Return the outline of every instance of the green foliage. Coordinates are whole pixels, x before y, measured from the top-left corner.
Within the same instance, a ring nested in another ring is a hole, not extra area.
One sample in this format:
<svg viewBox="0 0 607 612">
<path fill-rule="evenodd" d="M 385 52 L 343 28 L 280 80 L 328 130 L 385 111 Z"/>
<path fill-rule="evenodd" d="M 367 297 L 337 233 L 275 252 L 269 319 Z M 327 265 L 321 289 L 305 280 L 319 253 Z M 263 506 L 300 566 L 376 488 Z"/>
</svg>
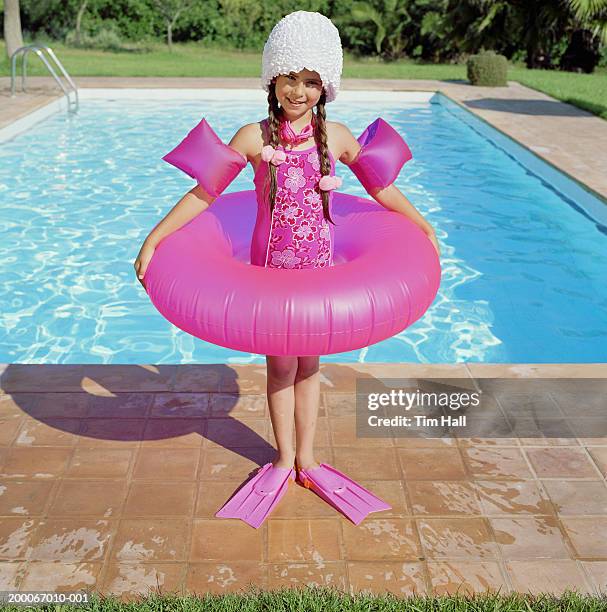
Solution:
<svg viewBox="0 0 607 612">
<path fill-rule="evenodd" d="M 339 29 L 345 51 L 356 58 L 368 60 L 375 58 L 388 61 L 409 58 L 435 63 L 460 63 L 484 48 L 492 49 L 513 61 L 524 60 L 528 68 L 552 68 L 558 65 L 574 31 L 584 28 L 607 33 L 607 0 L 338 0 L 196 0 L 179 17 L 173 28 L 173 42 L 204 42 L 207 47 L 260 51 L 273 25 L 286 14 L 295 10 L 319 11 L 330 17 Z M 164 43 L 166 36 L 166 25 L 154 0 L 88 0 L 81 23 L 81 44 L 97 49 L 129 50 L 131 43 Z M 20 0 L 23 31 L 26 38 L 45 36 L 73 44 L 75 39 L 76 16 L 83 0 Z M 599 65 L 605 65 L 603 46 L 603 58 Z"/>
<path fill-rule="evenodd" d="M 481 86 L 507 86 L 507 72 L 508 64 L 507 60 L 504 56 L 494 53 L 496 52 L 491 50 L 482 52 L 469 58 L 467 62 L 467 77 L 472 85 Z"/>
</svg>

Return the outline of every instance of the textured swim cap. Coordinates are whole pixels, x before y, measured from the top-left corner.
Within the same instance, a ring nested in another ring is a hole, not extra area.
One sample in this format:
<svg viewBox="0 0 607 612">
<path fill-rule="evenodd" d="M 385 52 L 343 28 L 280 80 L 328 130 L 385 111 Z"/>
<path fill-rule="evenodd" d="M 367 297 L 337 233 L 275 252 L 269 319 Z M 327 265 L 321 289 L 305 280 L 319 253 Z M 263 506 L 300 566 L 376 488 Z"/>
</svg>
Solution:
<svg viewBox="0 0 607 612">
<path fill-rule="evenodd" d="M 297 11 L 287 15 L 274 26 L 263 48 L 261 84 L 264 90 L 269 92 L 269 85 L 274 77 L 292 72 L 299 72 L 304 69 L 319 72 L 326 94 L 326 101 L 331 102 L 336 98 L 340 85 L 340 80 L 343 64 L 343 56 L 341 42 L 338 30 L 329 18 L 317 12 Z"/>
</svg>

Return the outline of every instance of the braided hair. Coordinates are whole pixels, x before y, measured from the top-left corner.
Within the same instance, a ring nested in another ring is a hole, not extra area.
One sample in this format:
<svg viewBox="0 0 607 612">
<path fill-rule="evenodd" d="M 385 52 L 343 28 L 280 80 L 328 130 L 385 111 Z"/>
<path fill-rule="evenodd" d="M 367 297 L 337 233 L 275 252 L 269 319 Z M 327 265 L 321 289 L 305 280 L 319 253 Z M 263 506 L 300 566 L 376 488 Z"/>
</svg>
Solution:
<svg viewBox="0 0 607 612">
<path fill-rule="evenodd" d="M 321 176 L 328 176 L 331 172 L 331 166 L 328 151 L 326 124 L 326 114 L 325 110 L 326 96 L 324 89 L 316 106 L 316 118 L 314 130 L 314 137 L 319 157 Z M 269 144 L 275 148 L 279 145 L 279 125 L 281 112 L 275 92 L 275 81 L 269 84 L 268 99 L 268 114 Z M 275 198 L 277 189 L 276 166 L 269 164 L 270 190 L 269 198 L 271 215 L 275 205 Z M 322 200 L 324 218 L 335 225 L 330 215 L 329 207 L 330 195 L 328 191 L 319 190 Z"/>
</svg>

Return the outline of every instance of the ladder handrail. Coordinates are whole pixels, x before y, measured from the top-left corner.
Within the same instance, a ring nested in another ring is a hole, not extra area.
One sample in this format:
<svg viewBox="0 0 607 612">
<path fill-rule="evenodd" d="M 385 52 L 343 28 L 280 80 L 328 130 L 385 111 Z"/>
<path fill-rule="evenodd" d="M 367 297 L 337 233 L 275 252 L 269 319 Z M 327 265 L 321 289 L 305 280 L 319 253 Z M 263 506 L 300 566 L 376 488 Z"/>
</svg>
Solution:
<svg viewBox="0 0 607 612">
<path fill-rule="evenodd" d="M 30 52 L 34 52 L 40 58 L 62 90 L 67 99 L 68 105 L 68 112 L 77 112 L 79 105 L 78 91 L 75 84 L 51 48 L 45 45 L 31 44 L 19 48 L 11 55 L 11 97 L 15 97 L 15 87 L 16 65 L 18 56 L 22 53 L 22 91 L 26 93 L 26 78 L 27 58 Z M 59 68 L 72 90 L 66 88 L 54 69 L 43 53 L 46 52 Z M 73 91 L 75 96 L 75 100 L 73 103 L 69 95 Z"/>
</svg>

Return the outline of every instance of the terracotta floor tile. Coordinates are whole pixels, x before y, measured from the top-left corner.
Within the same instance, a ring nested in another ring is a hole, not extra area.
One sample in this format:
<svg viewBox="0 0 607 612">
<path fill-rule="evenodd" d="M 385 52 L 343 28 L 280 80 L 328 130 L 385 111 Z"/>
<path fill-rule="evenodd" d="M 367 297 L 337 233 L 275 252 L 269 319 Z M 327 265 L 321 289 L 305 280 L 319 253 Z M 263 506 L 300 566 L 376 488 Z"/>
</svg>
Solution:
<svg viewBox="0 0 607 612">
<path fill-rule="evenodd" d="M 508 417 L 536 417 L 540 418 L 551 417 L 562 417 L 563 415 L 557 403 L 553 398 L 549 390 L 532 390 L 528 392 L 497 392 L 497 399 L 504 413 Z"/>
<path fill-rule="evenodd" d="M 347 563 L 352 593 L 357 593 L 363 591 L 379 594 L 389 592 L 402 597 L 406 597 L 414 595 L 426 595 L 428 591 L 425 576 L 425 566 L 423 562 L 410 562 L 404 563 L 396 561 L 366 562 L 359 561 Z"/>
<path fill-rule="evenodd" d="M 346 560 L 353 561 L 388 560 L 416 561 L 421 559 L 421 551 L 416 531 L 412 520 L 396 518 L 382 518 L 379 514 L 375 515 L 371 514 L 358 527 L 343 520 L 342 525 Z"/>
<path fill-rule="evenodd" d="M 7 447 L 12 444 L 16 437 L 18 432 L 21 428 L 27 419 L 18 415 L 4 417 L 0 415 L 0 447 Z"/>
<path fill-rule="evenodd" d="M 572 560 L 554 560 L 516 561 L 507 561 L 505 565 L 515 590 L 519 592 L 529 592 L 533 594 L 549 593 L 560 595 L 567 589 L 576 590 L 582 593 L 591 593 L 592 591 L 577 563 Z"/>
<path fill-rule="evenodd" d="M 391 448 L 357 448 L 350 447 L 346 448 L 334 448 L 335 467 L 354 480 L 396 480 L 400 479 L 400 472 L 395 449 Z"/>
<path fill-rule="evenodd" d="M 404 437 L 400 437 L 394 436 L 393 441 L 394 447 L 411 449 L 424 448 L 455 448 L 458 444 L 458 439 L 455 437 Z"/>
<path fill-rule="evenodd" d="M 119 523 L 110 554 L 111 558 L 119 562 L 140 561 L 187 561 L 187 556 L 186 544 L 191 526 L 182 519 L 123 519 Z"/>
<path fill-rule="evenodd" d="M 123 480 L 106 481 L 100 480 L 82 480 L 64 480 L 60 482 L 48 512 L 49 516 L 55 517 L 68 516 L 91 516 L 107 518 L 116 518 L 119 514 L 127 494 L 127 483 Z"/>
<path fill-rule="evenodd" d="M 112 561 L 108 563 L 101 591 L 105 595 L 113 595 L 125 602 L 138 600 L 160 589 L 163 593 L 182 593 L 186 568 L 186 563 L 166 563 L 156 562 L 150 563 L 130 562 L 117 563 Z"/>
<path fill-rule="evenodd" d="M 403 481 L 395 480 L 391 481 L 387 480 L 361 480 L 359 483 L 387 503 L 393 507 L 390 510 L 382 511 L 375 516 L 378 517 L 388 517 L 392 516 L 401 517 L 411 515 L 411 510 L 408 506 L 405 494 L 405 486 Z"/>
<path fill-rule="evenodd" d="M 439 481 L 430 482 L 418 481 L 409 481 L 407 485 L 411 501 L 413 514 L 420 515 L 481 515 L 478 497 L 472 484 L 467 482 Z"/>
<path fill-rule="evenodd" d="M 329 417 L 349 417 L 354 418 L 356 414 L 356 393 L 338 393 L 328 392 L 321 394 L 323 403 L 326 408 Z"/>
<path fill-rule="evenodd" d="M 82 418 L 86 416 L 88 412 L 88 407 L 91 396 L 87 393 L 80 392 L 76 393 L 47 393 L 25 394 L 16 394 L 13 396 L 16 404 L 23 412 L 33 418 L 44 420 L 51 418 Z M 30 396 L 35 395 L 35 401 L 31 401 Z"/>
<path fill-rule="evenodd" d="M 585 417 L 604 417 L 606 408 L 605 400 L 606 386 L 603 384 L 602 390 L 594 384 L 594 389 L 585 390 L 563 391 L 552 393 L 555 401 L 564 413 L 576 418 Z"/>
<path fill-rule="evenodd" d="M 231 449 L 221 448 L 203 448 L 202 467 L 200 474 L 200 480 L 229 481 L 236 481 L 236 484 L 242 483 L 265 463 L 273 460 L 277 451 L 269 445 L 265 448 L 235 448 Z"/>
<path fill-rule="evenodd" d="M 593 517 L 591 518 L 562 518 L 561 521 L 566 530 L 579 557 L 592 558 L 599 560 L 607 560 L 607 517 Z"/>
<path fill-rule="evenodd" d="M 6 450 L 0 478 L 25 478 L 48 479 L 55 478 L 64 472 L 73 452 L 73 448 L 59 448 L 37 447 L 30 448 L 20 447 L 11 447 Z"/>
<path fill-rule="evenodd" d="M 227 393 L 211 393 L 209 397 L 210 412 L 213 417 L 227 417 L 249 419 L 269 416 L 267 402 L 265 394 L 249 394 Z"/>
<path fill-rule="evenodd" d="M 0 590 L 18 590 L 22 580 L 26 572 L 27 562 L 16 562 L 0 561 Z"/>
<path fill-rule="evenodd" d="M 359 448 L 372 447 L 384 447 L 392 445 L 392 439 L 384 437 L 371 438 L 361 437 L 357 437 L 356 417 L 348 416 L 336 417 L 328 419 L 331 441 L 333 447 L 355 447 Z"/>
<path fill-rule="evenodd" d="M 144 429 L 146 421 L 145 419 L 88 418 L 83 420 L 79 438 L 77 446 L 90 448 L 95 447 L 112 448 L 126 448 L 139 446 L 140 442 L 143 438 Z"/>
<path fill-rule="evenodd" d="M 198 492 L 197 493 L 196 506 L 194 512 L 194 517 L 199 518 L 213 518 L 216 513 L 232 495 L 240 485 L 234 481 L 221 482 L 219 481 L 203 481 L 197 483 Z"/>
<path fill-rule="evenodd" d="M 582 561 L 580 563 L 590 578 L 590 582 L 597 594 L 607 595 L 607 561 Z"/>
<path fill-rule="evenodd" d="M 66 469 L 65 476 L 72 478 L 108 478 L 115 479 L 126 478 L 130 466 L 134 459 L 135 453 L 135 449 L 110 449 L 88 448 L 76 448 L 70 463 Z"/>
<path fill-rule="evenodd" d="M 146 423 L 141 447 L 152 450 L 158 450 L 162 448 L 184 449 L 189 448 L 194 449 L 198 449 L 202 448 L 206 433 L 207 421 L 203 419 L 157 418 L 151 418 Z"/>
<path fill-rule="evenodd" d="M 54 398 L 50 405 L 56 405 L 55 394 L 49 394 L 26 392 L 14 392 L 9 394 L 0 393 L 0 419 L 9 419 L 28 415 L 34 418 L 38 416 L 38 412 L 37 407 L 40 402 L 44 403 L 43 398 L 48 397 Z M 49 414 L 45 411 L 42 412 L 48 416 L 67 416 L 72 417 L 83 416 L 83 414 L 79 415 L 75 414 Z M 86 398 L 85 394 L 78 393 L 73 395 Z"/>
<path fill-rule="evenodd" d="M 158 393 L 154 394 L 149 416 L 156 418 L 196 418 L 209 417 L 211 414 L 209 393 Z"/>
<path fill-rule="evenodd" d="M 268 524 L 268 561 L 275 563 L 286 563 L 293 562 L 297 563 L 314 562 L 321 560 L 341 560 L 340 541 L 340 528 L 338 519 L 321 519 L 307 520 L 303 519 L 281 520 L 269 519 Z"/>
<path fill-rule="evenodd" d="M 203 392 L 218 392 L 222 372 L 227 371 L 233 373 L 229 366 L 221 364 L 214 364 L 192 365 L 189 364 L 185 365 L 180 365 L 177 369 L 174 377 L 169 388 L 172 391 L 181 393 L 186 392 L 200 393 Z"/>
<path fill-rule="evenodd" d="M 43 514 L 49 501 L 54 481 L 17 481 L 5 479 L 0 486 L 0 516 L 26 516 L 30 517 Z"/>
<path fill-rule="evenodd" d="M 264 418 L 250 419 L 239 419 L 228 417 L 230 418 L 214 418 L 209 420 L 206 433 L 206 439 L 204 443 L 205 448 L 210 449 L 217 447 L 226 448 L 231 448 L 235 447 L 244 448 L 266 448 L 270 444 L 269 439 L 269 419 Z"/>
<path fill-rule="evenodd" d="M 40 524 L 40 520 L 26 518 L 9 517 L 0 519 L 0 561 L 5 561 L 25 558 L 29 550 L 29 545 L 34 534 Z"/>
<path fill-rule="evenodd" d="M 485 521 L 480 518 L 473 518 L 423 519 L 419 518 L 418 523 L 419 533 L 428 559 L 464 559 L 473 560 L 491 558 L 497 558 L 497 547 L 487 529 Z"/>
<path fill-rule="evenodd" d="M 266 392 L 267 385 L 266 368 L 266 364 L 233 364 L 222 368 L 218 391 L 221 392 L 237 392 L 240 394 L 261 394 Z"/>
<path fill-rule="evenodd" d="M 464 461 L 474 478 L 488 480 L 511 480 L 532 479 L 533 475 L 529 469 L 520 448 L 479 447 L 461 448 Z"/>
<path fill-rule="evenodd" d="M 517 438 L 499 437 L 475 437 L 457 436 L 457 442 L 460 447 L 480 447 L 484 446 L 495 447 L 519 447 L 519 442 Z"/>
<path fill-rule="evenodd" d="M 587 449 L 592 459 L 604 477 L 607 478 L 607 447 L 603 448 L 597 447 L 588 447 Z"/>
<path fill-rule="evenodd" d="M 122 392 L 151 392 L 168 390 L 179 367 L 175 365 L 129 364 L 87 364 L 83 366 L 85 378 L 89 379 L 96 384 L 115 393 Z"/>
<path fill-rule="evenodd" d="M 69 519 L 48 519 L 41 521 L 39 527 L 32 539 L 28 559 L 35 561 L 58 561 L 65 563 L 80 561 L 103 561 L 109 546 L 109 540 L 117 525 L 115 521 L 111 521 L 100 519 L 86 519 L 79 517 L 74 517 Z"/>
<path fill-rule="evenodd" d="M 607 446 L 607 419 L 604 417 L 580 418 L 571 417 L 568 423 L 570 428 L 574 433 L 577 438 L 578 443 L 582 446 Z"/>
<path fill-rule="evenodd" d="M 546 480 L 542 482 L 554 505 L 556 512 L 561 515 L 577 515 L 598 514 L 607 515 L 607 487 L 603 481 L 578 481 L 556 480 Z"/>
<path fill-rule="evenodd" d="M 12 446 L 19 447 L 49 446 L 58 447 L 72 447 L 77 443 L 81 422 L 79 419 L 47 419 L 43 422 L 28 419 L 24 421 L 22 426 Z"/>
<path fill-rule="evenodd" d="M 76 591 L 83 590 L 91 592 L 97 590 L 101 573 L 102 563 L 77 562 L 73 563 L 67 563 L 51 561 L 37 561 L 28 564 L 27 573 L 20 586 L 21 591 Z"/>
<path fill-rule="evenodd" d="M 483 514 L 488 515 L 508 515 L 533 514 L 550 515 L 555 513 L 550 501 L 535 481 L 486 481 L 476 480 L 475 484 L 480 498 Z"/>
<path fill-rule="evenodd" d="M 220 563 L 206 562 L 189 564 L 186 579 L 186 592 L 193 594 L 215 593 L 220 594 L 230 592 L 239 592 L 251 585 L 267 588 L 267 567 L 261 562 L 231 561 L 226 563 Z"/>
<path fill-rule="evenodd" d="M 400 462 L 406 480 L 460 480 L 468 478 L 460 453 L 459 448 L 420 448 L 416 449 L 397 449 Z"/>
<path fill-rule="evenodd" d="M 201 450 L 193 448 L 174 449 L 170 448 L 140 448 L 138 451 L 132 477 L 135 479 L 158 480 L 172 481 L 179 480 L 196 480 Z"/>
<path fill-rule="evenodd" d="M 193 515 L 196 491 L 196 483 L 183 482 L 179 483 L 165 482 L 134 482 L 130 485 L 122 517 L 135 518 L 141 518 L 165 516 L 169 517 L 174 516 L 189 517 Z"/>
<path fill-rule="evenodd" d="M 84 366 L 80 365 L 50 364 L 9 364 L 7 368 L 2 375 L 2 388 L 5 393 L 28 392 L 33 392 L 43 389 L 47 392 L 58 392 L 62 391 L 69 392 L 82 391 L 81 385 L 84 374 Z"/>
<path fill-rule="evenodd" d="M 527 456 L 539 478 L 596 478 L 598 475 L 596 468 L 587 457 L 583 449 L 571 448 L 530 448 L 525 450 Z"/>
<path fill-rule="evenodd" d="M 439 562 L 429 561 L 427 565 L 434 595 L 472 595 L 476 593 L 483 593 L 489 591 L 507 595 L 510 590 L 499 563 L 491 561 L 480 562 L 466 561 L 448 561 Z"/>
<path fill-rule="evenodd" d="M 534 517 L 500 518 L 493 518 L 489 519 L 494 531 L 496 539 L 501 549 L 502 554 L 505 559 L 539 559 L 543 558 L 560 559 L 569 559 L 572 555 L 564 540 L 556 519 L 549 516 L 536 516 Z"/>
<path fill-rule="evenodd" d="M 226 563 L 233 561 L 263 561 L 264 539 L 265 524 L 259 529 L 254 529 L 238 519 L 229 519 L 217 520 L 193 519 L 191 545 L 189 558 L 192 562 L 203 561 L 220 561 Z"/>
<path fill-rule="evenodd" d="M 273 590 L 285 587 L 319 586 L 334 587 L 340 590 L 345 590 L 347 582 L 345 562 L 320 561 L 322 562 L 307 563 L 268 564 L 268 588 Z"/>
<path fill-rule="evenodd" d="M 154 396 L 152 393 L 130 393 L 117 393 L 110 397 L 98 396 L 90 396 L 87 411 L 87 417 L 102 419 L 142 419 L 148 417 Z"/>
</svg>

